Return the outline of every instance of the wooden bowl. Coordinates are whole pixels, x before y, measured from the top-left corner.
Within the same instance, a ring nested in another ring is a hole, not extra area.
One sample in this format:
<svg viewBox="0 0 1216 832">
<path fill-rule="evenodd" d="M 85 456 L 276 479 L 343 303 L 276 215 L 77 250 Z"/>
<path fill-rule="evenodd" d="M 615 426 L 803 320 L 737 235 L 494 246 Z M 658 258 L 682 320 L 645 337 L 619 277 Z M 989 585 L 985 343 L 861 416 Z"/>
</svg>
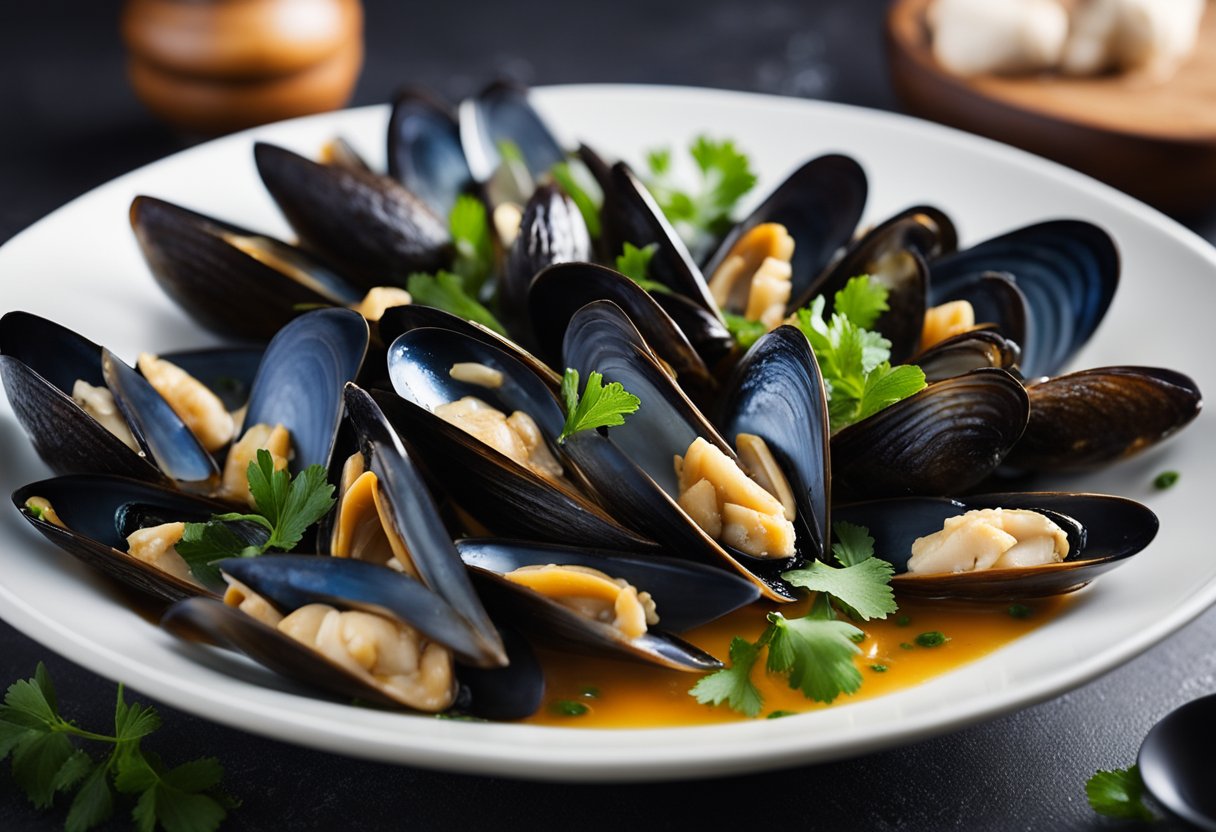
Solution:
<svg viewBox="0 0 1216 832">
<path fill-rule="evenodd" d="M 1196 49 L 1177 74 L 1166 83 L 1153 85 L 1137 78 L 1113 75 L 1085 78 L 1048 74 L 1011 77 L 983 76 L 963 79 L 939 67 L 932 54 L 925 12 L 931 0 L 894 0 L 888 12 L 886 30 L 889 69 L 896 94 L 910 113 L 1011 144 L 1085 172 L 1172 214 L 1193 214 L 1216 205 L 1216 13 L 1205 13 Z"/>
</svg>

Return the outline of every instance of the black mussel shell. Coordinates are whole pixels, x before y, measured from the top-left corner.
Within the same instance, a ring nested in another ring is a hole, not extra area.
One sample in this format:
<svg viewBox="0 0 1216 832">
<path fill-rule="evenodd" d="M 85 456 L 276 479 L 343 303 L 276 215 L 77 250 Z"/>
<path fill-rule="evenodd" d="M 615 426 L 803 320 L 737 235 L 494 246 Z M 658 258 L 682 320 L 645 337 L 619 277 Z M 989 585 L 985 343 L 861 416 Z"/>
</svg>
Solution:
<svg viewBox="0 0 1216 832">
<path fill-rule="evenodd" d="M 564 414 L 546 383 L 501 349 L 448 330 L 418 329 L 399 337 L 389 350 L 389 376 L 400 398 L 384 396 L 377 399 L 389 419 L 425 463 L 427 469 L 464 510 L 496 532 L 530 539 L 580 544 L 588 540 L 609 548 L 648 549 L 654 545 L 622 526 L 581 493 L 554 484 L 432 413 L 435 407 L 471 395 L 508 414 L 518 410 L 529 413 L 559 459 L 563 458 L 562 449 L 553 444 L 564 425 Z M 503 373 L 502 387 L 488 388 L 450 378 L 449 369 L 456 362 L 481 364 Z M 567 474 L 578 474 L 566 463 Z"/>
<path fill-rule="evenodd" d="M 246 428 L 256 424 L 283 425 L 290 431 L 294 453 L 289 466 L 294 473 L 314 464 L 328 466 L 338 425 L 342 415 L 344 386 L 358 376 L 367 350 L 369 335 L 368 325 L 360 314 L 345 309 L 325 309 L 306 313 L 283 328 L 267 347 L 254 382 L 244 422 Z"/>
<path fill-rule="evenodd" d="M 978 328 L 941 341 L 919 355 L 912 358 L 909 363 L 919 366 L 925 374 L 927 383 L 931 383 L 961 375 L 980 368 L 995 368 L 1005 370 L 1016 376 L 1020 352 L 1019 346 L 992 328 Z"/>
<path fill-rule="evenodd" d="M 660 308 L 670 317 L 694 348 L 705 364 L 712 370 L 734 359 L 736 342 L 718 314 L 709 311 L 697 303 L 681 295 L 670 292 L 655 292 L 650 295 Z"/>
<path fill-rule="evenodd" d="M 378 479 L 392 517 L 393 528 L 402 540 L 423 583 L 444 598 L 465 619 L 475 640 L 480 646 L 480 666 L 501 666 L 507 661 L 501 641 L 472 586 L 465 568 L 441 519 L 439 511 L 423 480 L 379 406 L 369 393 L 349 383 L 345 393 L 346 409 L 359 440 L 361 450 Z"/>
<path fill-rule="evenodd" d="M 139 196 L 131 203 L 130 222 L 145 259 L 156 282 L 182 310 L 202 326 L 219 334 L 265 341 L 300 313 L 298 309 L 320 305 L 350 305 L 358 302 L 364 293 L 311 255 L 277 239 L 151 197 Z M 250 252 L 265 251 L 260 257 Z"/>
<path fill-rule="evenodd" d="M 438 216 L 447 217 L 458 197 L 474 190 L 474 181 L 461 145 L 460 130 L 455 118 L 449 108 L 428 94 L 417 89 L 408 89 L 399 93 L 394 100 L 388 128 L 388 173 L 427 204 Z"/>
<path fill-rule="evenodd" d="M 1029 416 L 1029 402 L 1023 384 L 1004 370 L 983 369 L 938 382 L 864 420 L 838 431 L 831 440 L 833 485 L 854 498 L 866 498 L 928 494 L 955 494 L 969 489 L 993 472 L 1021 436 Z"/>
<path fill-rule="evenodd" d="M 1036 342 L 1036 325 L 1027 299 L 1012 274 L 997 272 L 982 272 L 954 281 L 949 292 L 943 294 L 938 300 L 942 303 L 953 301 L 967 301 L 973 308 L 977 326 L 993 326 L 1001 335 L 1019 345 Z"/>
<path fill-rule="evenodd" d="M 1171 370 L 1148 367 L 1125 366 L 1090 369 L 1056 377 L 1029 387 L 1030 415 L 1025 432 L 1004 462 L 1012 470 L 1049 472 L 1084 470 L 1135 455 L 1173 435 L 1197 416 L 1203 404 L 1200 390 L 1190 377 Z"/>
<path fill-rule="evenodd" d="M 571 263 L 552 266 L 536 277 L 529 292 L 529 307 L 541 354 L 556 366 L 560 364 L 562 342 L 570 320 L 581 307 L 597 300 L 608 300 L 618 305 L 638 328 L 646 342 L 660 359 L 674 370 L 678 384 L 696 400 L 706 401 L 717 385 L 710 371 L 684 333 L 649 293 L 631 280 L 608 268 L 589 263 Z M 711 318 L 716 326 L 722 327 L 716 318 Z"/>
<path fill-rule="evenodd" d="M 528 100 L 528 90 L 523 86 L 505 81 L 499 81 L 489 85 L 476 96 L 463 102 L 460 107 L 460 133 L 465 156 L 473 176 L 479 182 L 487 182 L 500 165 L 502 143 L 509 143 L 520 153 L 533 180 L 537 180 L 565 158 L 565 153 Z"/>
<path fill-rule="evenodd" d="M 602 373 L 605 383 L 618 382 L 642 401 L 638 411 L 626 418 L 625 424 L 602 431 L 582 431 L 568 438 L 564 446 L 567 456 L 584 472 L 613 513 L 664 547 L 669 553 L 730 568 L 753 582 L 771 600 L 790 601 L 795 597 L 779 575 L 796 564 L 797 558 L 759 559 L 728 548 L 709 537 L 676 503 L 678 484 L 673 464 L 674 455 L 684 455 L 692 442 L 700 436 L 734 459 L 734 451 L 656 363 L 648 346 L 620 308 L 607 301 L 597 301 L 581 309 L 572 320 L 564 341 L 564 361 L 585 379 L 593 370 Z"/>
<path fill-rule="evenodd" d="M 1155 536 L 1159 525 L 1156 517 L 1147 507 L 1126 498 L 1093 494 L 1016 492 L 970 496 L 954 499 L 926 497 L 896 499 L 833 507 L 833 519 L 866 526 L 875 541 L 875 554 L 893 564 L 897 573 L 891 585 L 900 593 L 930 597 L 987 600 L 1014 600 L 1073 592 L 1145 548 Z M 945 520 L 970 510 L 986 508 L 1027 509 L 1044 513 L 1069 533 L 1070 551 L 1065 560 L 1057 564 L 940 574 L 906 574 L 906 565 L 915 539 L 940 531 Z"/>
<path fill-rule="evenodd" d="M 453 710 L 487 720 L 513 720 L 525 718 L 538 710 L 544 698 L 546 684 L 543 669 L 526 638 L 515 629 L 499 625 L 498 630 L 509 661 L 507 666 L 499 668 L 485 668 L 458 664 L 457 677 L 460 688 Z"/>
<path fill-rule="evenodd" d="M 806 337 L 793 326 L 781 326 L 761 338 L 737 365 L 721 399 L 719 423 L 727 440 L 736 442 L 740 433 L 759 435 L 764 440 L 793 489 L 803 530 L 810 537 L 799 546 L 805 557 L 821 557 L 829 541 L 829 507 L 831 499 L 830 431 L 826 396 L 822 376 Z"/>
<path fill-rule="evenodd" d="M 704 275 L 712 275 L 739 239 L 758 224 L 773 222 L 783 225 L 796 242 L 792 263 L 792 300 L 806 299 L 799 303 L 791 303 L 791 311 L 809 302 L 816 279 L 841 248 L 848 243 L 864 210 L 868 188 L 865 173 L 858 163 L 848 156 L 833 154 L 811 159 L 796 170 L 781 184 L 744 220 L 729 233 L 704 268 Z"/>
<path fill-rule="evenodd" d="M 208 593 L 208 589 L 158 569 L 128 554 L 125 536 L 139 526 L 175 521 L 200 522 L 208 520 L 212 514 L 227 511 L 227 506 L 140 481 L 106 475 L 72 475 L 45 480 L 24 486 L 13 493 L 12 500 L 23 516 L 48 540 L 78 559 L 146 595 L 171 600 Z M 38 518 L 23 508 L 32 497 L 43 497 L 50 502 L 67 529 Z M 132 515 L 139 515 L 149 522 L 134 523 Z"/>
<path fill-rule="evenodd" d="M 366 173 L 373 172 L 371 166 L 350 141 L 341 136 L 334 136 L 322 147 L 321 160 L 324 164 L 335 165 Z"/>
<path fill-rule="evenodd" d="M 1024 227 L 931 262 L 930 301 L 931 306 L 952 295 L 957 284 L 985 271 L 1009 272 L 1026 298 L 1031 317 L 1026 340 L 1019 342 L 1023 350 L 1022 367 L 1026 378 L 1054 375 L 1087 342 L 1104 316 L 1118 284 L 1120 268 L 1118 251 L 1109 234 L 1095 225 L 1080 220 L 1055 220 Z"/>
<path fill-rule="evenodd" d="M 362 289 L 403 281 L 413 272 L 434 272 L 449 265 L 452 253 L 446 222 L 395 180 L 342 167 L 322 165 L 283 148 L 258 142 L 254 149 L 256 163 L 264 184 L 304 245 L 338 266 L 344 276 Z"/>
<path fill-rule="evenodd" d="M 677 558 L 543 544 L 504 539 L 469 538 L 457 541 L 456 545 L 467 565 L 502 574 L 530 565 L 576 565 L 596 569 L 614 578 L 622 578 L 639 590 L 649 592 L 655 601 L 662 629 L 673 632 L 683 632 L 717 619 L 756 600 L 760 595 L 754 584 L 720 569 Z"/>
<path fill-rule="evenodd" d="M 531 334 L 533 326 L 529 321 L 529 288 L 534 278 L 544 269 L 554 264 L 591 260 L 591 240 L 583 217 L 574 201 L 554 185 L 538 186 L 526 205 L 517 236 L 510 250 L 504 277 L 500 284 L 500 304 L 510 320 Z"/>
</svg>

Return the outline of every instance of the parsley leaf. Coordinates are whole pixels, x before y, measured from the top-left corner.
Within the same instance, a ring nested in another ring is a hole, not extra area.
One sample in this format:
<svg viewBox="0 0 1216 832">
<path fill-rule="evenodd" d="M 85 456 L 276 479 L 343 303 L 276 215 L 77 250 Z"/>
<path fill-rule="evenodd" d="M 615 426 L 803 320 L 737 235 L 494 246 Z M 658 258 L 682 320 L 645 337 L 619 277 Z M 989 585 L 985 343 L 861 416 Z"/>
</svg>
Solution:
<svg viewBox="0 0 1216 832">
<path fill-rule="evenodd" d="M 557 442 L 563 445 L 567 437 L 584 430 L 623 425 L 625 416 L 636 412 L 640 405 L 640 399 L 625 390 L 619 382 L 612 382 L 605 386 L 602 383 L 602 373 L 591 371 L 581 398 L 578 392 L 579 374 L 577 370 L 567 368 L 563 377 L 561 388 L 567 414 L 565 424 Z"/>
<path fill-rule="evenodd" d="M 846 621 L 805 618 L 787 619 L 775 611 L 767 616 L 774 629 L 769 646 L 767 669 L 772 672 L 788 672 L 790 687 L 801 690 L 807 697 L 819 702 L 831 702 L 842 693 L 853 693 L 861 686 L 862 676 L 852 659 L 861 652 L 854 640 L 862 631 Z"/>
<path fill-rule="evenodd" d="M 702 704 L 719 705 L 725 702 L 734 710 L 751 717 L 758 715 L 763 706 L 763 696 L 751 681 L 750 674 L 758 658 L 762 643 L 753 644 L 740 637 L 734 637 L 729 648 L 731 666 L 707 675 L 699 680 L 689 692 Z"/>
<path fill-rule="evenodd" d="M 553 178 L 567 195 L 572 199 L 579 210 L 587 227 L 590 236 L 593 240 L 600 238 L 602 230 L 599 211 L 602 200 L 602 194 L 593 195 L 587 188 L 595 182 L 588 176 L 580 176 L 570 162 L 559 162 L 550 170 Z M 584 173 L 586 168 L 580 168 Z"/>
<path fill-rule="evenodd" d="M 886 561 L 871 557 L 852 565 L 838 568 L 819 561 L 812 561 L 808 567 L 783 573 L 782 578 L 793 585 L 815 591 L 829 594 L 863 620 L 884 618 L 898 609 L 889 582 L 894 573 L 892 565 Z"/>
<path fill-rule="evenodd" d="M 459 195 L 449 214 L 449 228 L 455 250 L 455 257 L 452 265 L 453 271 L 467 282 L 470 294 L 475 296 L 490 274 L 493 266 L 493 252 L 486 208 L 482 201 L 470 195 Z"/>
<path fill-rule="evenodd" d="M 1088 801 L 1095 812 L 1106 816 L 1129 820 L 1151 821 L 1156 818 L 1143 802 L 1145 788 L 1137 766 L 1133 765 L 1126 769 L 1098 770 L 1086 783 L 1085 790 Z"/>
<path fill-rule="evenodd" d="M 704 247 L 704 243 L 723 234 L 730 226 L 730 215 L 739 199 L 754 187 L 756 178 L 747 155 L 740 151 L 731 140 L 715 141 L 702 134 L 694 140 L 689 151 L 700 174 L 699 190 L 690 193 L 679 189 L 670 181 L 672 158 L 670 148 L 651 150 L 645 157 L 650 174 L 647 184 L 667 218 L 674 224 L 694 251 Z"/>
<path fill-rule="evenodd" d="M 853 566 L 874 556 L 874 539 L 870 535 L 866 527 L 843 521 L 839 521 L 832 524 L 832 531 L 839 542 L 832 544 L 831 551 L 839 563 L 843 566 Z"/>
<path fill-rule="evenodd" d="M 214 516 L 204 523 L 187 523 L 182 537 L 175 548 L 190 567 L 192 574 L 204 583 L 217 583 L 221 578 L 213 562 L 232 556 L 254 557 L 273 549 L 289 551 L 297 545 L 308 527 L 320 520 L 334 505 L 334 487 L 328 483 L 325 469 L 318 464 L 311 465 L 294 478 L 285 470 L 275 470 L 273 458 L 267 450 L 259 449 L 247 469 L 247 478 L 257 514 L 228 513 Z M 253 545 L 236 533 L 230 524 L 239 522 L 254 523 L 270 533 L 260 545 Z"/>
<path fill-rule="evenodd" d="M 914 365 L 891 366 L 889 362 L 891 343 L 880 334 L 866 329 L 886 307 L 887 289 L 866 276 L 853 277 L 835 296 L 835 310 L 828 321 L 823 320 L 826 301 L 822 296 L 815 297 L 811 304 L 795 313 L 794 323 L 808 339 L 823 375 L 828 394 L 831 429 L 835 431 L 868 417 L 924 388 L 926 383 L 923 371 Z"/>
<path fill-rule="evenodd" d="M 1154 478 L 1153 483 L 1154 488 L 1158 490 L 1165 490 L 1174 486 L 1181 475 L 1176 471 L 1168 470 L 1159 474 Z"/>
<path fill-rule="evenodd" d="M 665 285 L 647 278 L 648 270 L 650 262 L 658 248 L 658 243 L 652 243 L 640 248 L 625 241 L 622 253 L 615 258 L 616 270 L 636 283 L 647 291 L 670 293 L 670 289 Z"/>
<path fill-rule="evenodd" d="M 417 273 L 411 274 L 407 281 L 407 290 L 415 303 L 440 309 L 480 324 L 505 337 L 506 331 L 489 310 L 475 299 L 465 288 L 463 280 L 459 275 L 440 270 L 436 275 Z"/>
<path fill-rule="evenodd" d="M 168 832 L 213 832 L 235 803 L 216 791 L 224 771 L 215 760 L 208 758 L 188 762 L 166 773 L 157 756 L 141 751 L 140 740 L 160 727 L 160 719 L 151 707 L 125 703 L 121 684 L 117 690 L 114 735 L 100 734 L 85 730 L 60 716 L 54 689 L 45 668 L 40 662 L 33 679 L 15 681 L 8 689 L 0 715 L 0 759 L 12 752 L 11 772 L 15 781 L 37 808 L 49 807 L 57 793 L 76 791 L 64 821 L 67 832 L 85 832 L 108 819 L 113 814 L 115 793 L 138 795 L 133 814 L 138 828 L 151 832 L 158 822 Z M 111 746 L 108 756 L 100 763 L 75 744 L 79 739 Z"/>
<path fill-rule="evenodd" d="M 768 331 L 763 322 L 750 320 L 741 315 L 724 311 L 722 315 L 727 328 L 735 342 L 744 350 L 748 349 Z"/>
</svg>

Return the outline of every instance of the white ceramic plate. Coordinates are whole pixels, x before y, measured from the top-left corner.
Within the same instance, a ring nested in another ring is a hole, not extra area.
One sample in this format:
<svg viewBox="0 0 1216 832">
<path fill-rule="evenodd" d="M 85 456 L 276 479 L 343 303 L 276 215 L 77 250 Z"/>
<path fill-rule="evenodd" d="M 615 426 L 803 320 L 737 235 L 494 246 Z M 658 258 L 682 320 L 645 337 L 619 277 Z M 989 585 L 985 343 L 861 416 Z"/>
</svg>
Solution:
<svg viewBox="0 0 1216 832">
<path fill-rule="evenodd" d="M 762 720 L 723 726 L 636 731 L 603 731 L 457 722 L 373 711 L 307 698 L 252 666 L 239 678 L 197 661 L 173 639 L 134 613 L 84 566 L 42 541 L 13 510 L 0 510 L 0 616 L 50 648 L 106 676 L 207 718 L 288 741 L 386 761 L 474 772 L 568 780 L 613 780 L 708 776 L 850 756 L 950 730 L 1060 694 L 1124 662 L 1190 620 L 1216 600 L 1216 566 L 1205 529 L 1216 487 L 1216 432 L 1209 412 L 1172 443 L 1128 463 L 1062 485 L 1122 494 L 1146 501 L 1161 517 L 1161 533 L 1150 549 L 1084 592 L 1067 614 L 980 661 L 901 693 L 778 721 Z M 1154 364 L 1186 371 L 1205 389 L 1216 389 L 1211 343 L 1216 298 L 1216 255 L 1205 242 L 1152 210 L 1085 177 L 1001 145 L 909 118 L 824 103 L 691 89 L 599 86 L 537 89 L 535 103 L 566 140 L 587 139 L 604 152 L 637 161 L 645 149 L 662 143 L 683 146 L 700 131 L 733 138 L 752 155 L 761 177 L 757 199 L 802 160 L 830 151 L 849 152 L 865 166 L 872 188 L 866 219 L 873 221 L 914 203 L 932 202 L 954 216 L 966 244 L 1029 222 L 1060 216 L 1090 219 L 1111 231 L 1123 253 L 1124 279 L 1110 313 L 1077 365 Z M 122 177 L 68 204 L 0 249 L 0 311 L 23 309 L 56 319 L 132 361 L 139 350 L 205 345 L 214 342 L 169 302 L 149 277 L 128 225 L 127 208 L 135 194 L 153 194 L 282 237 L 290 233 L 258 181 L 250 149 L 256 136 L 312 155 L 332 134 L 343 133 L 380 166 L 388 110 L 374 107 L 281 123 L 202 145 Z M 4 490 L 46 475 L 5 403 L 0 405 L 0 461 Z M 1181 470 L 1181 482 L 1170 492 L 1152 493 L 1150 479 L 1165 467 Z"/>
</svg>

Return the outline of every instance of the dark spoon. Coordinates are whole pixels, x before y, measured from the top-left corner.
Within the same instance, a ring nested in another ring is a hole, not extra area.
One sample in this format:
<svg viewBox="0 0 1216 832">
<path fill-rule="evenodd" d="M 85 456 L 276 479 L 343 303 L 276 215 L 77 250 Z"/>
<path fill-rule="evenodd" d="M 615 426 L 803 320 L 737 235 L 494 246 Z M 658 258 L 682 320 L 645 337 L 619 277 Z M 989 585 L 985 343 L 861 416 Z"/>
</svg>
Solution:
<svg viewBox="0 0 1216 832">
<path fill-rule="evenodd" d="M 1216 710 L 1216 695 L 1210 695 L 1189 703 L 1171 712 L 1153 727 L 1142 743 L 1138 757 L 1139 769 L 1146 788 L 1155 800 L 1176 816 L 1202 829 L 1216 831 Z"/>
</svg>

